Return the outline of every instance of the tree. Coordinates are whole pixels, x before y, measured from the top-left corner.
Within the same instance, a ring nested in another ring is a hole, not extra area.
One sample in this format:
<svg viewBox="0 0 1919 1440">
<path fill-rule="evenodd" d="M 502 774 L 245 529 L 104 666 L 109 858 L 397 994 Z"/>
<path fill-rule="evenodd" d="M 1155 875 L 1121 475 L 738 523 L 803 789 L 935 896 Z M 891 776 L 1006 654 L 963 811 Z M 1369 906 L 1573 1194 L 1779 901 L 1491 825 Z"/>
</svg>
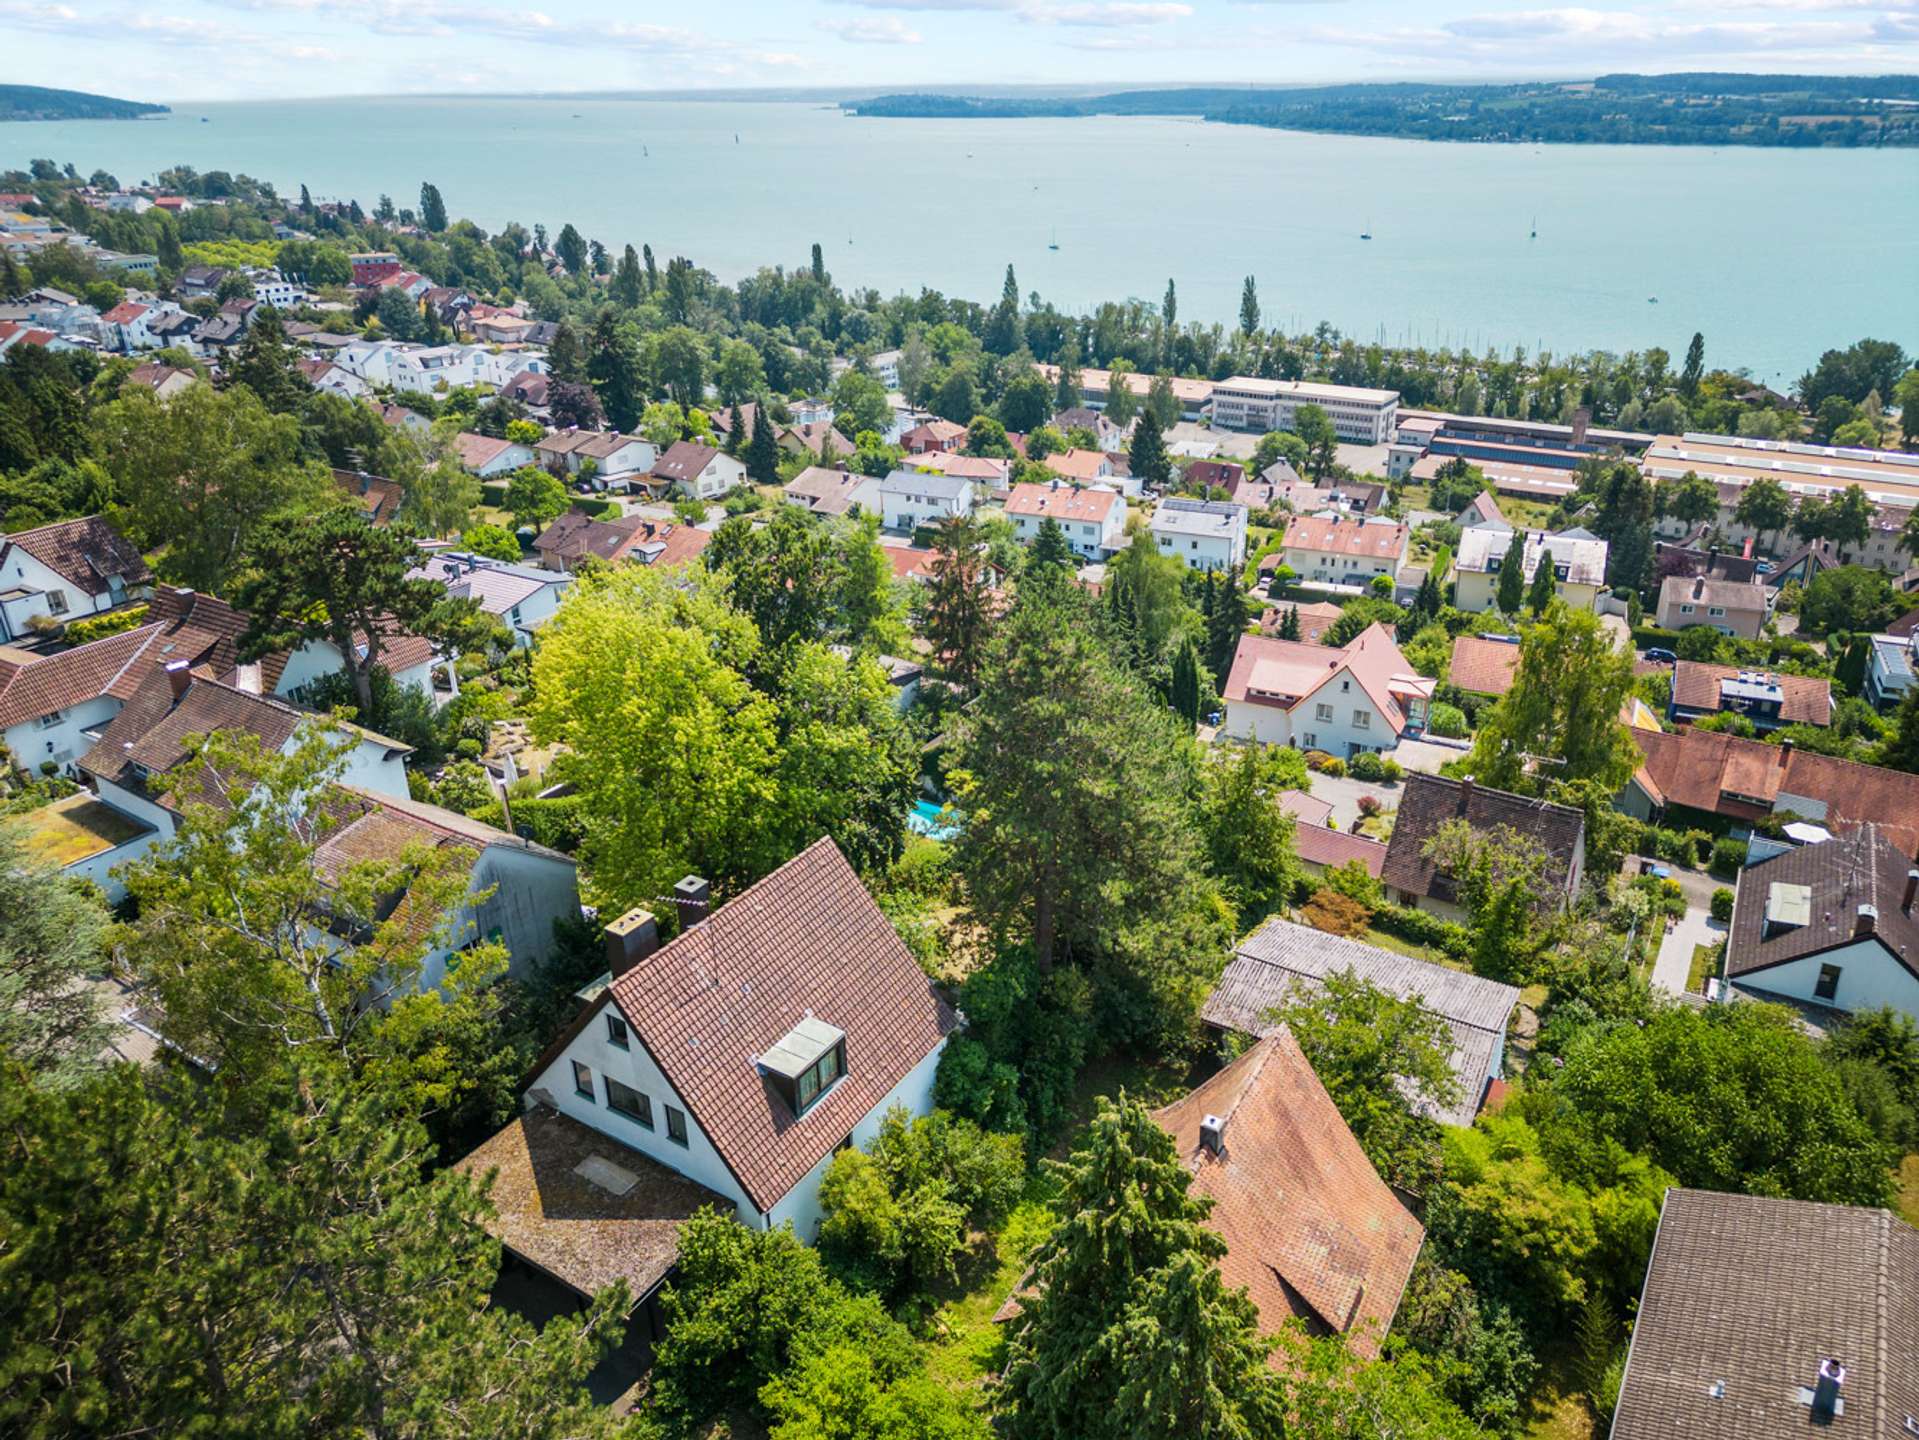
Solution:
<svg viewBox="0 0 1919 1440">
<path fill-rule="evenodd" d="M 885 388 L 877 378 L 854 367 L 848 367 L 835 382 L 830 396 L 835 412 L 835 425 L 848 435 L 856 436 L 865 431 L 884 432 L 892 423 L 893 413 Z"/>
<path fill-rule="evenodd" d="M 1899 408 L 1902 440 L 1907 446 L 1919 446 L 1919 366 L 1915 366 L 1900 377 L 1892 392 L 1894 405 Z"/>
<path fill-rule="evenodd" d="M 988 314 L 982 342 L 985 349 L 993 355 L 1010 355 L 1021 347 L 1022 339 L 1018 288 L 1013 266 L 1009 263 L 1006 272 L 1001 300 Z"/>
<path fill-rule="evenodd" d="M 585 1378 L 619 1333 L 628 1300 L 622 1285 L 601 1294 L 581 1317 L 558 1318 L 539 1329 L 487 1300 L 501 1252 L 480 1226 L 489 1208 L 481 1180 L 438 1167 L 428 1132 L 389 1092 L 345 1085 L 323 1071 L 244 1091 L 123 1065 L 65 1093 L 43 1089 L 10 1072 L 0 1084 L 0 1229 L 6 1235 L 9 1271 L 0 1317 L 16 1360 L 0 1403 L 0 1426 L 14 1434 L 242 1432 L 329 1437 L 379 1434 L 429 1440 L 472 1433 L 611 1438 L 618 1422 L 587 1397 Z"/>
<path fill-rule="evenodd" d="M 594 892 L 618 908 L 659 902 L 683 874 L 699 873 L 723 894 L 739 888 L 778 864 L 781 837 L 763 821 L 777 813 L 778 709 L 773 700 L 755 691 L 743 672 L 759 658 L 760 638 L 752 623 L 726 606 L 716 587 L 631 567 L 581 578 L 544 633 L 534 657 L 533 726 L 540 738 L 566 745 L 556 777 L 576 784 L 589 819 L 585 853 L 591 859 Z"/>
<path fill-rule="evenodd" d="M 99 413 L 99 434 L 129 535 L 145 549 L 162 551 L 156 569 L 171 582 L 218 593 L 224 590 L 243 550 L 253 545 L 271 517 L 293 517 L 331 503 L 338 493 L 324 467 L 302 458 L 299 419 L 271 414 L 249 388 L 237 387 L 221 392 L 200 384 L 162 403 L 150 389 L 131 387 Z"/>
<path fill-rule="evenodd" d="M 1818 571 L 1799 598 L 1799 633 L 1817 639 L 1835 633 L 1875 632 L 1899 614 L 1902 606 L 1889 578 L 1881 571 L 1857 565 L 1847 565 Z"/>
<path fill-rule="evenodd" d="M 1474 969 L 1477 973 L 1509 983 L 1525 983 L 1532 978 L 1533 963 L 1544 940 L 1538 924 L 1549 908 L 1549 889 L 1543 885 L 1548 856 L 1539 845 L 1504 824 L 1485 830 L 1474 829 L 1465 819 L 1448 820 L 1422 847 L 1422 854 L 1442 873 L 1452 876 L 1458 896 L 1471 918 Z"/>
<path fill-rule="evenodd" d="M 1793 502 L 1789 494 L 1778 480 L 1762 478 L 1748 485 L 1741 493 L 1734 512 L 1736 521 L 1754 532 L 1757 537 L 1776 536 L 1785 529 L 1792 519 Z"/>
<path fill-rule="evenodd" d="M 1519 664 L 1512 687 L 1482 720 L 1469 766 L 1480 782 L 1498 789 L 1523 792 L 1532 782 L 1533 767 L 1545 779 L 1572 781 L 1590 778 L 1619 791 L 1638 767 L 1640 755 L 1618 715 L 1633 686 L 1632 653 L 1617 648 L 1594 614 L 1554 602 L 1521 639 Z"/>
<path fill-rule="evenodd" d="M 548 411 L 552 424 L 558 428 L 597 429 L 602 427 L 603 415 L 598 397 L 591 386 L 585 383 L 563 381 L 555 379 L 548 388 Z"/>
<path fill-rule="evenodd" d="M 663 308 L 669 321 L 676 326 L 687 326 L 693 318 L 695 303 L 695 278 L 692 264 L 686 257 L 676 256 L 667 263 L 663 289 Z"/>
<path fill-rule="evenodd" d="M 1331 419 L 1323 407 L 1304 403 L 1296 408 L 1294 414 L 1294 431 L 1306 448 L 1306 470 L 1309 477 L 1317 482 L 1330 474 L 1337 457 L 1338 435 Z"/>
<path fill-rule="evenodd" d="M 1010 460 L 1018 457 L 1007 435 L 1007 428 L 1000 420 L 988 415 L 979 415 L 974 417 L 967 427 L 967 436 L 962 452 L 969 456 Z"/>
<path fill-rule="evenodd" d="M 509 563 L 518 563 L 523 557 L 521 547 L 513 533 L 504 527 L 493 524 L 480 524 L 467 529 L 461 536 L 461 546 L 472 554 Z"/>
<path fill-rule="evenodd" d="M 585 370 L 607 419 L 617 431 L 629 432 L 640 423 L 646 389 L 637 342 L 631 326 L 620 321 L 615 310 L 608 307 L 596 319 L 588 346 Z M 674 331 L 661 338 L 660 349 L 663 355 Z M 663 379 L 667 368 L 663 358 L 661 364 Z"/>
<path fill-rule="evenodd" d="M 1831 499 L 1827 507 L 1825 523 L 1825 537 L 1840 549 L 1842 562 L 1848 558 L 1848 550 L 1862 551 L 1870 537 L 1876 516 L 1876 506 L 1860 485 L 1852 484 Z"/>
<path fill-rule="evenodd" d="M 1302 641 L 1302 631 L 1298 604 L 1294 603 L 1286 608 L 1281 616 L 1278 632 L 1278 638 L 1295 642 Z"/>
<path fill-rule="evenodd" d="M 436 537 L 458 532 L 466 526 L 484 491 L 480 480 L 465 469 L 451 442 L 451 434 L 435 436 L 441 442 L 439 455 L 432 465 L 411 465 L 406 468 L 399 519 L 422 535 Z"/>
<path fill-rule="evenodd" d="M 1149 406 L 1142 410 L 1129 445 L 1129 460 L 1132 475 L 1146 485 L 1162 488 L 1171 481 L 1172 467 L 1166 449 L 1160 422 Z"/>
<path fill-rule="evenodd" d="M 1059 951 L 1110 944 L 1118 929 L 1194 893 L 1197 859 L 1188 800 L 1190 752 L 1177 735 L 1178 722 L 1111 656 L 1082 594 L 1058 580 L 1035 582 L 1030 573 L 991 642 L 977 700 L 959 726 L 958 763 L 967 776 L 961 797 L 970 818 L 953 850 L 971 910 L 995 934 L 1028 934 L 1041 968 L 1049 967 Z"/>
<path fill-rule="evenodd" d="M 1197 725 L 1200 710 L 1199 657 L 1190 636 L 1175 653 L 1172 671 L 1170 700 L 1172 708 L 1190 727 Z"/>
<path fill-rule="evenodd" d="M 555 253 L 570 275 L 576 277 L 584 275 L 587 269 L 587 245 L 579 231 L 569 222 L 564 224 L 555 243 Z"/>
<path fill-rule="evenodd" d="M 247 557 L 248 574 L 235 591 L 235 603 L 250 619 L 239 641 L 240 659 L 246 663 L 314 641 L 326 641 L 338 651 L 358 697 L 362 715 L 371 715 L 372 676 L 389 644 L 405 634 L 447 645 L 477 638 L 490 624 L 481 618 L 476 599 L 453 599 L 440 581 L 409 575 L 420 560 L 416 537 L 402 527 L 374 527 L 358 509 L 335 505 L 297 526 L 271 528 L 257 538 Z"/>
<path fill-rule="evenodd" d="M 631 244 L 626 244 L 612 281 L 611 292 L 617 304 L 626 309 L 635 309 L 642 301 L 645 285 L 645 280 L 636 251 Z"/>
<path fill-rule="evenodd" d="M 1135 418 L 1139 411 L 1139 396 L 1133 388 L 1130 378 L 1132 371 L 1121 358 L 1115 358 L 1110 371 L 1107 398 L 1103 413 L 1110 422 L 1123 431 Z"/>
<path fill-rule="evenodd" d="M 444 202 L 436 185 L 423 182 L 420 195 L 420 217 L 422 226 L 431 233 L 440 233 L 447 228 L 448 218 Z"/>
<path fill-rule="evenodd" d="M 1055 413 L 1080 407 L 1081 402 L 1080 375 L 1077 345 L 1069 334 L 1067 342 L 1058 359 L 1056 383 L 1052 408 Z"/>
<path fill-rule="evenodd" d="M 1689 403 L 1695 398 L 1704 370 L 1704 357 L 1705 345 L 1702 332 L 1695 332 L 1689 344 L 1683 367 L 1678 380 L 1679 391 Z"/>
<path fill-rule="evenodd" d="M 1309 992 L 1296 993 L 1272 1018 L 1286 1023 L 1350 1129 L 1380 1174 L 1393 1184 L 1424 1190 L 1437 1162 L 1438 1128 L 1429 1113 L 1453 1107 L 1459 1099 L 1459 1084 L 1449 1061 L 1453 1043 L 1449 1024 L 1415 995 L 1396 996 L 1344 970 L 1330 972 Z"/>
<path fill-rule="evenodd" d="M 1249 274 L 1244 281 L 1239 316 L 1239 327 L 1242 334 L 1250 337 L 1259 330 L 1260 308 L 1258 300 L 1255 278 Z"/>
<path fill-rule="evenodd" d="M 982 409 L 978 389 L 971 367 L 964 364 L 956 364 L 948 370 L 934 392 L 930 407 L 935 414 L 956 424 L 965 425 Z"/>
<path fill-rule="evenodd" d="M 922 630 L 944 674 L 968 691 L 977 686 L 991 631 L 990 570 L 979 525 L 968 517 L 950 517 L 936 528 L 929 580 L 925 593 Z"/>
<path fill-rule="evenodd" d="M 1555 572 L 1550 553 L 1542 553 L 1527 594 L 1526 606 L 1534 616 L 1539 616 L 1552 604 L 1556 597 Z"/>
<path fill-rule="evenodd" d="M 313 388 L 299 368 L 299 356 L 287 339 L 278 312 L 271 306 L 262 306 L 235 350 L 231 364 L 225 369 L 228 383 L 248 386 L 272 412 L 285 414 L 296 410 Z"/>
<path fill-rule="evenodd" d="M 736 405 L 765 391 L 767 383 L 763 362 L 757 349 L 743 341 L 729 340 L 722 342 L 713 377 L 714 387 L 722 403 Z"/>
<path fill-rule="evenodd" d="M 1250 927 L 1254 920 L 1288 902 L 1300 875 L 1294 844 L 1295 822 L 1279 801 L 1283 792 L 1307 789 L 1307 772 L 1301 752 L 1247 741 L 1233 754 L 1215 755 L 1206 768 L 1198 813 L 1212 870 L 1239 911 L 1241 929 Z"/>
<path fill-rule="evenodd" d="M 79 1083 L 93 1069 L 111 1034 L 88 976 L 102 967 L 108 916 L 98 898 L 79 883 L 42 864 L 28 848 L 16 826 L 0 822 L 0 1065 L 33 1077 L 38 1083 L 63 1087 Z"/>
<path fill-rule="evenodd" d="M 1662 498 L 1667 512 L 1689 526 L 1705 522 L 1717 516 L 1719 505 L 1718 491 L 1713 482 L 1689 470 Z"/>
<path fill-rule="evenodd" d="M 1911 773 L 1919 773 L 1919 686 L 1909 686 L 1901 696 L 1894 718 L 1894 732 L 1884 742 L 1875 760 L 1878 765 Z"/>
<path fill-rule="evenodd" d="M 548 356 L 550 371 L 555 382 L 583 383 L 587 380 L 586 359 L 578 331 L 569 319 L 560 321 L 550 346 Z"/>
<path fill-rule="evenodd" d="M 503 499 L 503 507 L 513 518 L 516 525 L 541 529 L 568 509 L 570 502 L 565 486 L 553 475 L 535 466 L 524 466 L 514 472 L 508 482 Z"/>
<path fill-rule="evenodd" d="M 1068 1161 L 1055 1163 L 1062 1219 L 1032 1256 L 1032 1289 L 1009 1327 L 1008 1362 L 997 1394 L 1007 1433 L 1019 1440 L 1119 1440 L 1170 1440 L 1193 1436 L 1235 1436 L 1279 1440 L 1282 1398 L 1252 1304 L 1241 1290 L 1227 1291 L 1217 1269 L 1226 1244 L 1203 1223 L 1211 1202 L 1189 1195 L 1190 1178 L 1171 1138 L 1139 1103 L 1122 1095 L 1117 1103 L 1103 1098 L 1082 1142 Z"/>
<path fill-rule="evenodd" d="M 759 484 L 777 484 L 779 479 L 778 470 L 780 451 L 764 404 L 755 407 L 750 441 L 747 446 L 745 463 L 749 478 Z"/>
<path fill-rule="evenodd" d="M 1053 412 L 1051 388 L 1037 370 L 1026 364 L 1005 380 L 996 409 L 999 419 L 1006 428 L 1018 432 L 1030 432 L 1044 425 Z"/>
<path fill-rule="evenodd" d="M 1248 465 L 1249 472 L 1261 476 L 1277 462 L 1284 461 L 1297 470 L 1307 464 L 1307 450 L 1304 442 L 1298 435 L 1282 431 L 1271 431 L 1262 436 Z"/>
<path fill-rule="evenodd" d="M 1509 617 L 1519 614 L 1526 581 L 1524 564 L 1529 536 L 1524 529 L 1515 529 L 1501 563 L 1499 578 L 1496 590 L 1496 602 L 1500 610 Z M 1550 569 L 1551 555 L 1542 550 L 1539 560 L 1539 567 Z"/>
<path fill-rule="evenodd" d="M 1162 429 L 1170 429 L 1179 422 L 1183 409 L 1175 393 L 1171 376 L 1163 371 L 1155 375 L 1150 383 L 1144 405 L 1145 410 L 1155 415 Z"/>
<path fill-rule="evenodd" d="M 1229 573 L 1208 574 L 1207 583 L 1211 603 L 1207 618 L 1206 659 L 1215 689 L 1223 690 L 1240 642 L 1244 636 L 1247 618 L 1243 593 L 1235 576 Z"/>
<path fill-rule="evenodd" d="M 1606 580 L 1615 589 L 1642 590 L 1650 579 L 1653 550 L 1652 525 L 1655 507 L 1652 484 L 1636 465 L 1626 461 L 1608 465 L 1600 479 L 1594 513 L 1588 527 L 1608 543 Z"/>
<path fill-rule="evenodd" d="M 1176 289 L 1174 280 L 1169 278 L 1162 304 L 1161 319 L 1166 331 L 1171 332 L 1175 327 L 1178 313 Z"/>
<path fill-rule="evenodd" d="M 1796 383 L 1801 404 L 1816 414 L 1827 399 L 1836 396 L 1856 405 L 1862 404 L 1875 389 L 1882 396 L 1893 392 L 1908 363 L 1904 350 L 1894 342 L 1864 339 L 1843 350 L 1829 350 L 1823 353 L 1817 365 Z"/>
</svg>

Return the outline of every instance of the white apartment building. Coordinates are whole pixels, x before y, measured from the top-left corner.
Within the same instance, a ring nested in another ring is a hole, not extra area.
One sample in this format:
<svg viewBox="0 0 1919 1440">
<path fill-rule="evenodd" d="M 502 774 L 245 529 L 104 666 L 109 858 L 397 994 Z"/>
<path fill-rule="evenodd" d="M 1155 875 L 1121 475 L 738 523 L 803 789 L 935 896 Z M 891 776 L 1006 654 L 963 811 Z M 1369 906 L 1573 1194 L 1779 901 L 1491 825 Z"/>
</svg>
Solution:
<svg viewBox="0 0 1919 1440">
<path fill-rule="evenodd" d="M 287 279 L 276 270 L 268 269 L 249 270 L 248 277 L 252 282 L 255 301 L 284 310 L 304 299 L 304 290 L 298 285 Z"/>
<path fill-rule="evenodd" d="M 891 472 L 881 484 L 882 525 L 889 530 L 912 531 L 923 526 L 936 526 L 947 519 L 972 515 L 976 502 L 976 489 L 970 478 L 901 469 Z"/>
<path fill-rule="evenodd" d="M 1396 435 L 1399 395 L 1396 391 L 1308 382 L 1236 376 L 1214 384 L 1211 397 L 1212 422 L 1217 428 L 1261 432 L 1295 429 L 1295 414 L 1300 405 L 1315 404 L 1326 412 L 1341 440 L 1369 446 L 1388 443 Z"/>
<path fill-rule="evenodd" d="M 1410 545 L 1410 529 L 1394 520 L 1335 515 L 1293 517 L 1283 539 L 1283 561 L 1305 584 L 1328 589 L 1367 589 L 1377 575 L 1390 576 L 1396 584 Z"/>
<path fill-rule="evenodd" d="M 1248 510 L 1245 506 L 1226 501 L 1205 501 L 1176 497 L 1162 501 L 1154 511 L 1148 527 L 1161 554 L 1177 557 L 1191 570 L 1238 569 L 1245 561 Z"/>
<path fill-rule="evenodd" d="M 1054 519 L 1075 553 L 1090 560 L 1104 560 L 1124 548 L 1128 509 L 1124 495 L 1103 487 L 1084 488 L 1056 480 L 1048 484 L 1021 484 L 1014 487 L 1005 501 L 1005 512 L 1022 544 L 1035 541 L 1045 520 Z"/>
</svg>

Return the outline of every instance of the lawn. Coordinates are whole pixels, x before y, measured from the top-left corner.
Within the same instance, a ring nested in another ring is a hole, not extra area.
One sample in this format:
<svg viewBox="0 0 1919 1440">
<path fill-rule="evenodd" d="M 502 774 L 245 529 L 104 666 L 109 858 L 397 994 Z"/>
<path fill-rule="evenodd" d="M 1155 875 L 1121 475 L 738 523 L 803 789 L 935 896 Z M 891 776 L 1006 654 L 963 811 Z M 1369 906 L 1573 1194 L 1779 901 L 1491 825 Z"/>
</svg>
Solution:
<svg viewBox="0 0 1919 1440">
<path fill-rule="evenodd" d="M 1469 970 L 1469 966 L 1453 959 L 1440 950 L 1396 936 L 1375 928 L 1370 928 L 1356 938 L 1364 943 L 1407 956 L 1456 969 Z"/>
<path fill-rule="evenodd" d="M 1905 1156 L 1896 1176 L 1896 1204 L 1900 1214 L 1913 1225 L 1919 1226 L 1919 1151 Z"/>
<path fill-rule="evenodd" d="M 1687 984 L 1689 993 L 1698 994 L 1703 993 L 1706 978 L 1718 972 L 1721 949 L 1720 944 L 1702 945 L 1694 946 Z"/>
</svg>

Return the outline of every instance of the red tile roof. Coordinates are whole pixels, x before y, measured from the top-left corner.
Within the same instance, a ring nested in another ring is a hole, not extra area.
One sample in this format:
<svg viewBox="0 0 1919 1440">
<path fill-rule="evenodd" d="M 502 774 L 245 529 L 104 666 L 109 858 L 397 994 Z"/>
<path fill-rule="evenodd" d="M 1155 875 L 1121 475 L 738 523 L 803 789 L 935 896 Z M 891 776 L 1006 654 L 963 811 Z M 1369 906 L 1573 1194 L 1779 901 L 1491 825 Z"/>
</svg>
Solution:
<svg viewBox="0 0 1919 1440">
<path fill-rule="evenodd" d="M 95 515 L 46 525 L 0 538 L 0 564 L 4 564 L 7 547 L 16 546 L 90 596 L 107 592 L 109 576 L 119 576 L 128 587 L 151 583 L 152 574 L 141 552 L 101 516 Z"/>
<path fill-rule="evenodd" d="M 611 983 L 609 994 L 755 1205 L 769 1211 L 952 1031 L 957 1021 L 832 842 L 823 838 Z M 846 1074 L 798 1118 L 758 1072 L 755 1062 L 809 1014 L 845 1033 Z"/>
<path fill-rule="evenodd" d="M 1721 682 L 1738 678 L 1743 673 L 1760 673 L 1778 682 L 1782 693 L 1780 722 L 1829 726 L 1832 718 L 1831 685 L 1828 679 L 1771 672 L 1742 671 L 1741 667 L 1680 660 L 1674 666 L 1672 699 L 1675 706 L 1716 713 L 1721 707 Z"/>
<path fill-rule="evenodd" d="M 1512 688 L 1519 666 L 1520 646 L 1514 642 L 1487 639 L 1479 636 L 1461 635 L 1455 640 L 1448 675 L 1451 683 L 1462 690 L 1484 695 L 1503 696 Z"/>
<path fill-rule="evenodd" d="M 1396 559 L 1405 553 L 1409 531 L 1403 524 L 1334 515 L 1326 517 L 1296 516 L 1287 526 L 1282 546 L 1325 553 L 1380 559 Z"/>
<path fill-rule="evenodd" d="M 897 579 L 930 579 L 931 567 L 937 553 L 933 549 L 905 546 L 882 546 Z"/>
<path fill-rule="evenodd" d="M 1405 728 L 1406 715 L 1396 695 L 1414 691 L 1430 695 L 1434 682 L 1417 676 L 1384 626 L 1375 622 L 1342 649 L 1257 635 L 1245 635 L 1239 640 L 1222 698 L 1230 703 L 1266 704 L 1289 710 L 1345 668 L 1352 673 L 1396 736 Z"/>
<path fill-rule="evenodd" d="M 1311 825 L 1300 823 L 1295 830 L 1295 851 L 1301 861 L 1330 868 L 1356 861 L 1375 879 L 1381 876 L 1387 849 L 1385 843 L 1363 836 L 1350 834 L 1329 828 L 1323 824 Z"/>
<path fill-rule="evenodd" d="M 720 452 L 717 447 L 690 441 L 682 440 L 676 442 L 657 459 L 651 474 L 655 482 L 673 483 L 682 481 L 692 485 Z"/>
<path fill-rule="evenodd" d="M 469 470 L 478 470 L 490 464 L 508 450 L 516 447 L 517 442 L 468 432 L 460 432 L 454 438 L 454 449 L 461 466 Z"/>
<path fill-rule="evenodd" d="M 335 468 L 331 471 L 334 482 L 345 494 L 360 501 L 370 522 L 378 527 L 392 524 L 404 500 L 405 490 L 398 482 L 363 472 Z"/>
<path fill-rule="evenodd" d="M 0 731 L 103 696 L 127 700 L 155 666 L 179 658 L 200 662 L 213 645 L 213 637 L 203 635 L 182 637 L 169 634 L 165 626 L 153 623 L 58 653 L 36 654 L 0 651 Z"/>
<path fill-rule="evenodd" d="M 103 314 L 101 318 L 103 322 L 118 325 L 124 325 L 133 323 L 149 312 L 150 307 L 132 302 L 122 302 Z"/>
<path fill-rule="evenodd" d="M 1048 485 L 1023 483 L 1013 487 L 1005 502 L 1006 514 L 1046 517 L 1067 521 L 1105 523 L 1121 499 L 1117 491 L 1095 488 L 1082 488 L 1066 484 Z"/>
<path fill-rule="evenodd" d="M 212 680 L 204 669 L 189 673 L 184 693 L 175 698 L 173 677 L 164 671 L 152 671 L 102 733 L 100 740 L 77 761 L 80 770 L 135 791 L 143 789 L 145 775 L 166 774 L 188 757 L 185 736 L 242 731 L 258 737 L 264 750 L 277 753 L 295 733 L 302 717 L 292 706 Z M 175 797 L 165 796 L 156 803 L 177 809 Z"/>
<path fill-rule="evenodd" d="M 1317 1333 L 1338 1332 L 1360 1356 L 1373 1357 L 1390 1328 L 1425 1233 L 1374 1169 L 1287 1027 L 1280 1026 L 1185 1098 L 1154 1113 L 1192 1175 L 1192 1191 L 1214 1201 L 1206 1224 L 1227 1243 L 1220 1270 L 1229 1286 L 1245 1286 L 1258 1309 L 1263 1330 L 1271 1333 L 1296 1316 Z M 1217 1155 L 1200 1143 L 1201 1120 L 1209 1115 L 1223 1120 L 1223 1151 Z"/>
</svg>

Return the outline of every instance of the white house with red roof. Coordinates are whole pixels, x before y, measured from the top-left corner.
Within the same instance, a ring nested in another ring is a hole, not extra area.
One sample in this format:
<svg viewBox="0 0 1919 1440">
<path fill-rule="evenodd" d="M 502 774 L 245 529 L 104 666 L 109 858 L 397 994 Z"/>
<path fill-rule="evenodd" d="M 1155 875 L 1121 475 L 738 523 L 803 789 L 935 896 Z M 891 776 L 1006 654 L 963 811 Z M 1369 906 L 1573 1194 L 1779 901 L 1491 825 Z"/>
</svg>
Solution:
<svg viewBox="0 0 1919 1440">
<path fill-rule="evenodd" d="M 128 301 L 124 301 L 101 315 L 101 326 L 108 343 L 119 349 L 127 351 L 156 348 L 163 342 L 151 332 L 150 323 L 160 318 L 163 312 L 157 306 Z"/>
<path fill-rule="evenodd" d="M 762 1231 L 790 1222 L 799 1238 L 811 1244 L 820 1220 L 819 1184 L 839 1149 L 869 1143 L 894 1105 L 917 1117 L 933 1110 L 933 1080 L 947 1039 L 960 1023 L 830 839 L 823 839 L 717 908 L 709 908 L 708 882 L 689 875 L 674 888 L 681 933 L 661 947 L 655 915 L 634 909 L 606 928 L 609 969 L 578 1016 L 536 1063 L 525 1097 L 614 1140 L 630 1153 L 622 1168 L 640 1171 L 650 1162 L 699 1183 L 732 1204 L 740 1221 Z"/>
<path fill-rule="evenodd" d="M 1033 543 L 1047 518 L 1056 521 L 1074 552 L 1091 560 L 1104 560 L 1124 548 L 1128 508 L 1124 497 L 1114 490 L 1095 486 L 1087 488 L 1057 480 L 1047 484 L 1024 483 L 1013 487 L 1005 503 L 1005 512 L 1021 542 Z"/>
<path fill-rule="evenodd" d="M 45 626 L 109 611 L 147 592 L 154 577 L 140 551 L 100 515 L 54 522 L 0 538 L 0 642 L 22 638 Z"/>
<path fill-rule="evenodd" d="M 1341 648 L 1248 635 L 1240 639 L 1222 696 L 1226 709 L 1221 736 L 1322 751 L 1341 758 L 1367 751 L 1390 751 L 1403 736 L 1423 731 L 1435 682 L 1416 673 L 1385 626 L 1375 623 Z"/>
<path fill-rule="evenodd" d="M 1326 590 L 1365 590 L 1376 576 L 1385 575 L 1396 581 L 1408 555 L 1410 527 L 1397 521 L 1333 514 L 1296 516 L 1288 523 L 1282 545 L 1283 562 L 1307 585 Z"/>
</svg>

